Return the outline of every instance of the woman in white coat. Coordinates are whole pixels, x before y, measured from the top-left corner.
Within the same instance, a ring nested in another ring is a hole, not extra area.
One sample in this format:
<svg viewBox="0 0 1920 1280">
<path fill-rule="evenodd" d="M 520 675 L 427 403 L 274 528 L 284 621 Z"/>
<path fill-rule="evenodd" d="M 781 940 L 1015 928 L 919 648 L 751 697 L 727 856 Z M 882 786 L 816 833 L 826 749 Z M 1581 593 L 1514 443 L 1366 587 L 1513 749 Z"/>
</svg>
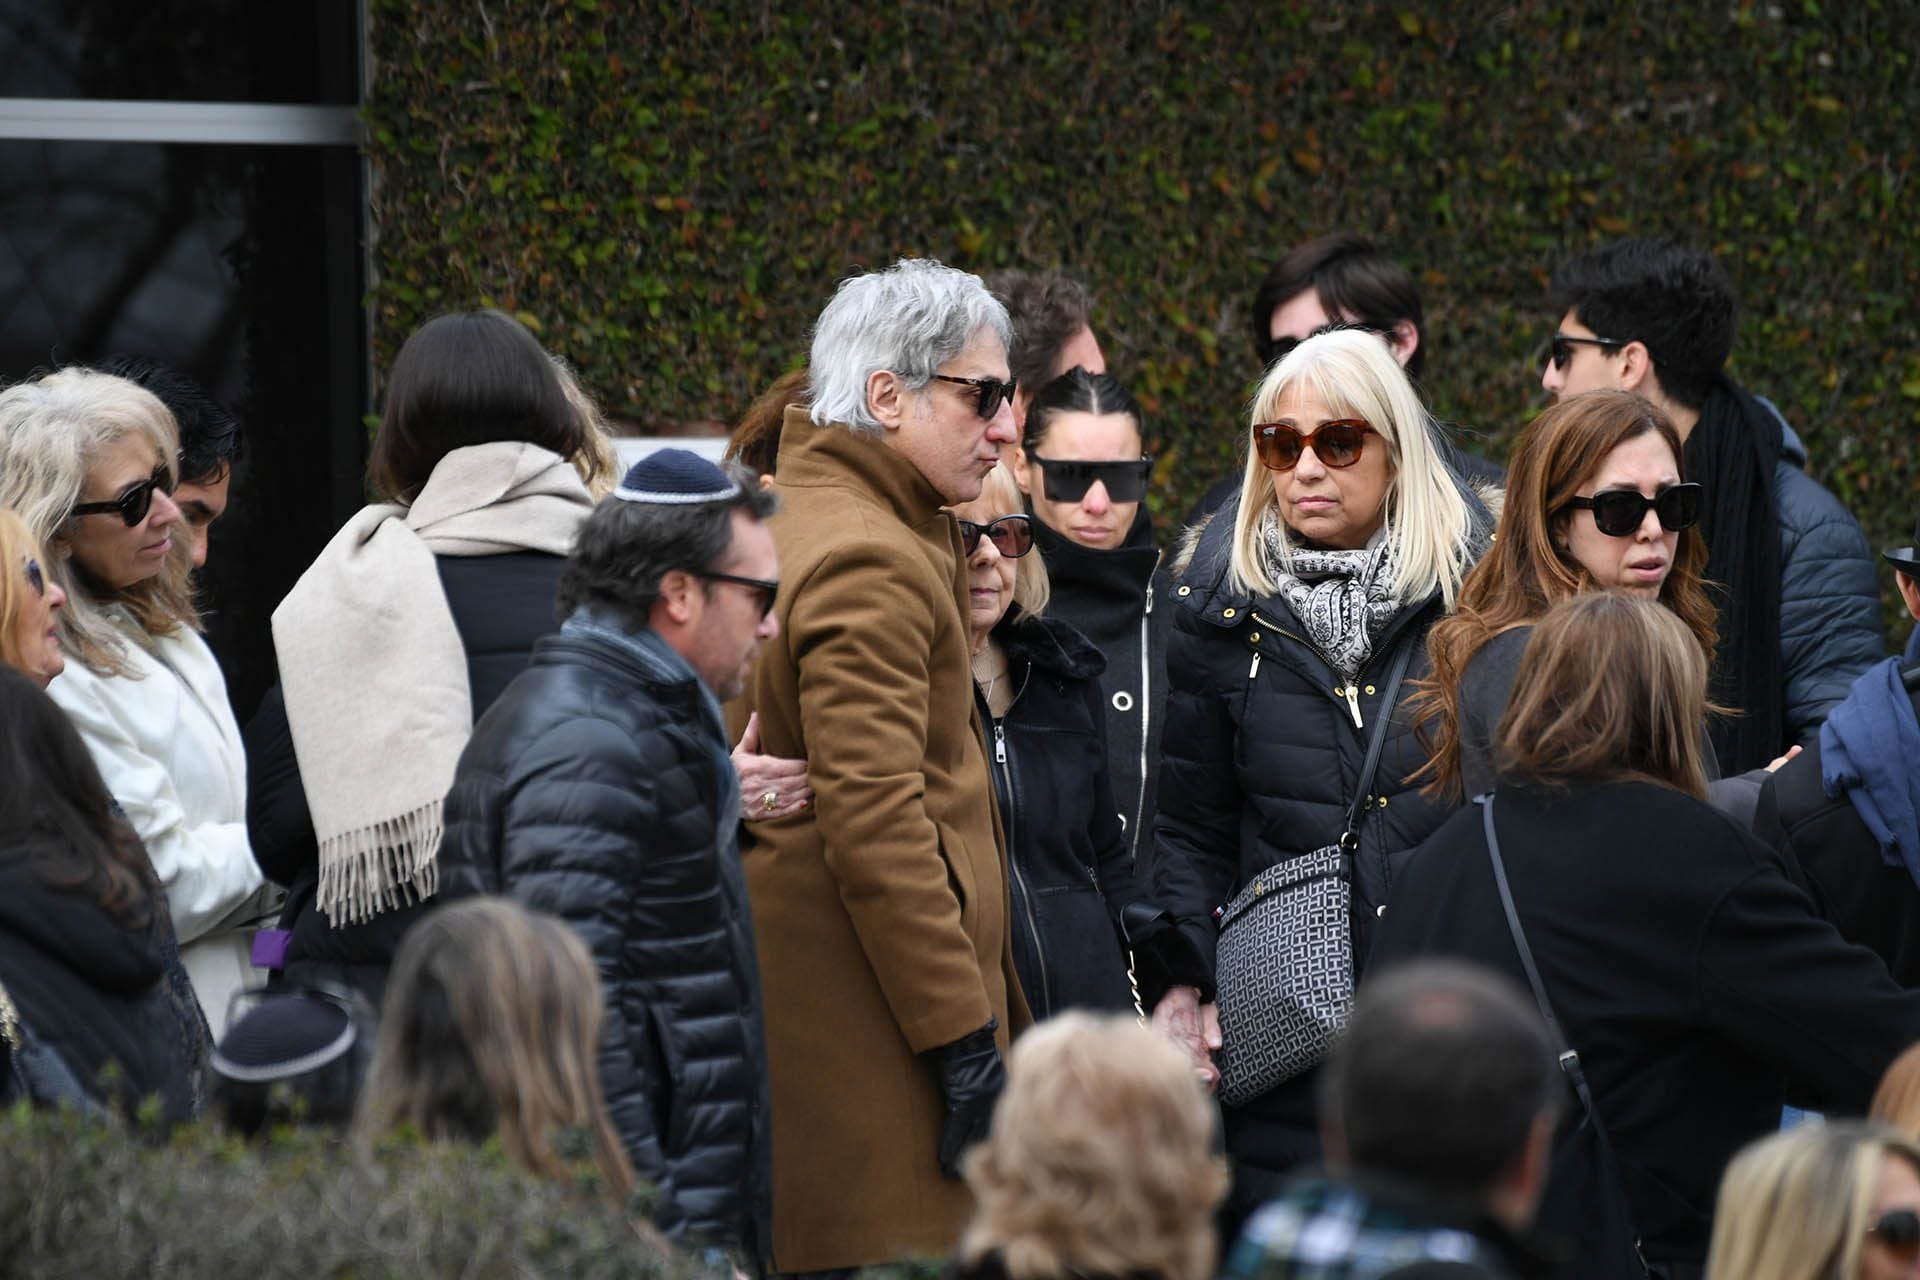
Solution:
<svg viewBox="0 0 1920 1280">
<path fill-rule="evenodd" d="M 255 980 L 250 958 L 252 925 L 268 904 L 269 892 L 249 848 L 245 818 L 245 759 L 220 668 L 203 640 L 190 591 L 180 512 L 170 496 L 177 480 L 178 429 L 162 402 L 131 381 L 72 366 L 0 391 L 0 503 L 16 510 L 49 553 L 46 573 L 68 597 L 57 623 L 66 669 L 48 688 L 84 738 L 113 796 L 142 840 L 166 894 L 186 969 L 215 1036 L 221 1033 L 232 991 Z"/>
</svg>

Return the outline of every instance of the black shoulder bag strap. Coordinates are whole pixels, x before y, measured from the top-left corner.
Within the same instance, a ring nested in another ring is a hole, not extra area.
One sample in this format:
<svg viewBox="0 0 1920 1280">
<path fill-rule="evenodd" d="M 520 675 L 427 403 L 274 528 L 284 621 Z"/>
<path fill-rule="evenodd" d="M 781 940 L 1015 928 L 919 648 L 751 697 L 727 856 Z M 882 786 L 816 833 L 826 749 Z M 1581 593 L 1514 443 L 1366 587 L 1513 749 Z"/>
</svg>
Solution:
<svg viewBox="0 0 1920 1280">
<path fill-rule="evenodd" d="M 1587 1121 L 1591 1126 L 1598 1149 L 1616 1186 L 1620 1185 L 1619 1167 L 1577 1052 L 1566 1036 L 1555 1014 L 1526 937 L 1512 895 L 1494 823 L 1494 793 L 1489 793 L 1474 800 L 1482 809 L 1484 834 L 1494 877 L 1511 937 L 1539 1008 L 1554 1043 L 1560 1047 L 1559 1065 L 1575 1092 Z M 1633 1249 L 1639 1254 L 1637 1231 Z M 1643 1255 L 1640 1259 L 1643 1269 L 1646 1264 Z"/>
<path fill-rule="evenodd" d="M 1387 677 L 1364 759 L 1357 781 L 1356 791 L 1347 813 L 1345 827 L 1339 841 L 1340 846 L 1349 861 L 1358 853 L 1358 830 L 1366 812 L 1374 800 L 1372 790 L 1393 714 L 1398 689 L 1409 666 L 1415 641 L 1405 639 L 1399 646 Z"/>
</svg>

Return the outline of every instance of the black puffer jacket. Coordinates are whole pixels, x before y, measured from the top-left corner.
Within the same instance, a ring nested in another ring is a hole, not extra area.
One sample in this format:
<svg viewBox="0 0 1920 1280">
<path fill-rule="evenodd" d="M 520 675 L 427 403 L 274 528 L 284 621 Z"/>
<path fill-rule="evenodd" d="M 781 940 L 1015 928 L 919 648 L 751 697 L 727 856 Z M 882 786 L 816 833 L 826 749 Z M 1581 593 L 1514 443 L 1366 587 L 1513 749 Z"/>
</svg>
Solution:
<svg viewBox="0 0 1920 1280">
<path fill-rule="evenodd" d="M 1015 966 L 1036 1021 L 1070 1007 L 1119 1010 L 1132 1008 L 1126 958 L 1117 928 L 1120 908 L 1139 897 L 1124 828 L 1116 810 L 1106 764 L 1106 719 L 1098 676 L 1105 662 L 1090 642 L 1067 623 L 1048 617 L 1023 617 L 1015 605 L 995 628 L 994 637 L 1007 656 L 1014 699 L 1005 715 L 994 720 L 984 698 L 977 698 L 988 733 L 996 792 L 1008 841 Z"/>
<path fill-rule="evenodd" d="M 573 926 L 592 951 L 607 1003 L 600 1064 L 608 1106 L 637 1173 L 659 1192 L 658 1224 L 673 1237 L 736 1242 L 758 1254 L 768 1239 L 767 1083 L 755 947 L 737 846 L 738 792 L 722 727 L 686 665 L 636 648 L 636 641 L 570 629 L 537 644 L 531 664 L 481 719 L 463 756 L 446 806 L 447 832 L 441 851 L 441 898 L 498 892 L 559 916 Z"/>
<path fill-rule="evenodd" d="M 1113 550 L 1095 550 L 1073 542 L 1034 517 L 1035 537 L 1052 582 L 1048 613 L 1077 629 L 1106 660 L 1098 681 L 1106 707 L 1108 773 L 1116 805 L 1127 833 L 1129 856 L 1143 872 L 1150 853 L 1167 688 L 1166 653 L 1172 614 L 1166 606 L 1170 582 L 1154 538 L 1151 518 L 1143 504 L 1125 541 Z"/>
<path fill-rule="evenodd" d="M 164 980 L 164 930 L 136 933 L 121 926 L 98 905 L 79 896 L 51 891 L 18 866 L 0 866 L 0 979 L 32 1034 L 56 1051 L 83 1085 L 94 1089 L 96 1098 L 133 1114 L 144 1100 L 157 1095 L 166 1121 L 185 1121 L 194 1109 L 194 1065 Z M 112 1064 L 117 1074 L 111 1089 L 104 1085 L 101 1074 Z"/>
<path fill-rule="evenodd" d="M 290 981 L 330 980 L 358 990 L 378 1006 L 400 937 L 423 910 L 416 904 L 386 912 L 362 923 L 335 927 L 317 907 L 318 849 L 279 684 L 267 693 L 245 733 L 248 763 L 248 824 L 252 850 L 266 877 L 290 890 L 278 927 L 292 932 L 284 975 Z M 555 631 L 554 596 L 565 559 L 532 551 L 480 557 L 441 557 L 436 561 L 442 585 L 467 657 L 473 713 L 476 720 L 525 667 L 535 641 Z"/>
<path fill-rule="evenodd" d="M 1303 638 L 1306 631 L 1278 597 L 1254 599 L 1231 585 L 1228 562 L 1238 501 L 1236 496 L 1205 526 L 1175 588 L 1175 630 L 1168 657 L 1170 689 L 1154 860 L 1153 897 L 1174 916 L 1200 958 L 1200 971 L 1170 974 L 1213 998 L 1214 910 L 1263 870 L 1338 841 L 1358 780 L 1387 672 L 1400 645 L 1414 645 L 1372 790 L 1382 801 L 1363 818 L 1355 864 L 1355 958 L 1365 957 L 1373 917 L 1392 891 L 1388 857 L 1422 841 L 1447 815 L 1405 781 L 1427 761 L 1405 714 L 1409 685 L 1426 670 L 1424 636 L 1443 611 L 1437 594 L 1405 606 L 1376 643 L 1367 666 L 1353 682 L 1341 677 Z M 1225 1114 L 1227 1147 L 1236 1164 L 1273 1174 L 1318 1158 L 1314 1073 L 1308 1072 Z M 1486 545 L 1492 519 L 1471 497 L 1476 554 Z"/>
</svg>

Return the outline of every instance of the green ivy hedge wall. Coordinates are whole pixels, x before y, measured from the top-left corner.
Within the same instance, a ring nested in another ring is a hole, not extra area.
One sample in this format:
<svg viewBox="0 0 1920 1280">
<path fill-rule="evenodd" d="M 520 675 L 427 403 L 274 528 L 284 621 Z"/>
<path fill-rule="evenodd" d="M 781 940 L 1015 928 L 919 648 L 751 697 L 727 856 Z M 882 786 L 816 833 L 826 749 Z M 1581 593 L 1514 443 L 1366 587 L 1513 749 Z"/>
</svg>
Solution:
<svg viewBox="0 0 1920 1280">
<path fill-rule="evenodd" d="M 518 313 L 576 366 L 610 411 L 646 424 L 735 417 L 762 386 L 805 358 L 809 326 L 839 277 L 905 255 L 930 255 L 979 272 L 1007 266 L 1061 266 L 1091 286 L 1109 359 L 1146 404 L 1160 460 L 1153 505 L 1175 515 L 1230 465 L 1255 364 L 1245 329 L 1253 285 L 1291 243 L 1336 227 L 1373 233 L 1417 273 L 1430 314 L 1427 398 L 1496 456 L 1541 403 L 1537 356 L 1552 325 L 1545 280 L 1562 257 L 1615 235 L 1668 234 L 1710 247 L 1732 271 L 1743 298 L 1734 373 L 1781 405 L 1809 443 L 1812 471 L 1858 513 L 1876 547 L 1907 542 L 1920 494 L 1912 441 L 1920 421 L 1920 243 L 1914 173 L 1920 94 L 1915 0 L 1647 5 L 1524 0 L 1492 5 L 1273 1 L 1225 5 L 801 4 L 371 0 L 376 362 L 383 368 L 407 332 L 437 310 L 486 302 Z"/>
</svg>

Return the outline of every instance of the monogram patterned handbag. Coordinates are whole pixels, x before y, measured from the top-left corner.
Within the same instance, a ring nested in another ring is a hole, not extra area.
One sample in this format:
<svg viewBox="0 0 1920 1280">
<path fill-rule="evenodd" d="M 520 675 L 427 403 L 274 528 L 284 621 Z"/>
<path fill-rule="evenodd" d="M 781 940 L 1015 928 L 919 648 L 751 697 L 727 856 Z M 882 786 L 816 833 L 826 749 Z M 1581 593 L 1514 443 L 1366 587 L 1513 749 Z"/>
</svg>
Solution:
<svg viewBox="0 0 1920 1280">
<path fill-rule="evenodd" d="M 1371 792 L 1401 681 L 1410 661 L 1413 642 L 1403 641 L 1396 655 L 1378 709 L 1344 831 L 1337 842 L 1285 860 L 1259 873 L 1219 911 L 1215 974 L 1222 1047 L 1216 1056 L 1219 1100 L 1231 1106 L 1245 1103 L 1320 1063 L 1347 1020 L 1355 993 L 1351 927 L 1353 860 L 1359 846 L 1359 824 L 1374 798 Z"/>
</svg>

